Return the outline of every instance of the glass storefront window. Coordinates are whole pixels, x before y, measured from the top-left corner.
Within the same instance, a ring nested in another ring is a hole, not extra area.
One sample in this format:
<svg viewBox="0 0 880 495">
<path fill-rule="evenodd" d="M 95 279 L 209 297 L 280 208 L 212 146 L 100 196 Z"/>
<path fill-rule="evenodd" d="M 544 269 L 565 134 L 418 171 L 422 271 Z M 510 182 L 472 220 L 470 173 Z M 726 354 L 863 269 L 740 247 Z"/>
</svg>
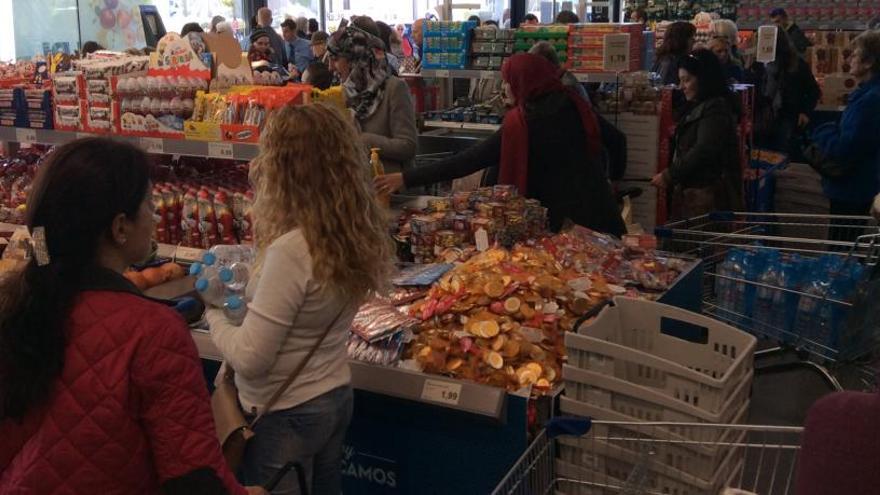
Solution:
<svg viewBox="0 0 880 495">
<path fill-rule="evenodd" d="M 4 49 L 7 58 L 11 51 L 13 58 L 20 59 L 57 51 L 72 53 L 79 48 L 80 39 L 78 25 L 77 0 L 11 0 L 10 5 L 9 19 L 12 26 L 12 50 Z M 0 11 L 0 16 L 8 13 Z"/>
</svg>

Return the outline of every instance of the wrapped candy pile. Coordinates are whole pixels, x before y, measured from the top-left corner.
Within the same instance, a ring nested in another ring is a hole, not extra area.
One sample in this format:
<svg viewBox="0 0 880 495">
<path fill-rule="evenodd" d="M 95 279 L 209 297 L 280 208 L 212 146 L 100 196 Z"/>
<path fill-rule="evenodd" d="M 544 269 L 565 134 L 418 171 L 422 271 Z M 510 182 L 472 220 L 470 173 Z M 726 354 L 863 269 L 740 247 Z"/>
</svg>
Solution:
<svg viewBox="0 0 880 495">
<path fill-rule="evenodd" d="M 577 322 L 593 308 L 616 295 L 655 299 L 670 286 L 685 267 L 685 260 L 657 256 L 651 249 L 625 247 L 620 241 L 582 228 L 577 228 L 569 232 L 544 239 L 531 246 L 520 245 L 511 250 L 491 249 L 475 256 L 445 275 L 431 288 L 426 297 L 410 306 L 408 313 L 422 322 L 403 354 L 408 364 L 428 373 L 440 374 L 514 390 L 530 386 L 535 393 L 550 391 L 560 376 L 560 369 L 565 360 L 564 332 L 573 331 Z"/>
</svg>

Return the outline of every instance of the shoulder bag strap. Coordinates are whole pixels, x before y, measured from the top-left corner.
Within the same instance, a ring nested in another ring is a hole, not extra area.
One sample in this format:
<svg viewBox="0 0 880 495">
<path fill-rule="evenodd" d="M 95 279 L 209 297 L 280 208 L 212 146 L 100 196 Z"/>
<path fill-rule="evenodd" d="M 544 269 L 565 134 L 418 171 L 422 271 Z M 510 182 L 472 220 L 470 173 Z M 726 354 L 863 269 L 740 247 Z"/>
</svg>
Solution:
<svg viewBox="0 0 880 495">
<path fill-rule="evenodd" d="M 262 416 L 268 412 L 271 407 L 275 405 L 282 395 L 290 386 L 300 374 L 316 352 L 332 329 L 339 321 L 348 306 L 348 299 L 338 314 L 330 324 L 325 329 L 315 344 L 310 349 L 307 355 L 300 362 L 287 378 L 270 398 L 254 419 L 250 422 L 249 426 L 252 430 L 256 422 L 260 420 Z"/>
</svg>

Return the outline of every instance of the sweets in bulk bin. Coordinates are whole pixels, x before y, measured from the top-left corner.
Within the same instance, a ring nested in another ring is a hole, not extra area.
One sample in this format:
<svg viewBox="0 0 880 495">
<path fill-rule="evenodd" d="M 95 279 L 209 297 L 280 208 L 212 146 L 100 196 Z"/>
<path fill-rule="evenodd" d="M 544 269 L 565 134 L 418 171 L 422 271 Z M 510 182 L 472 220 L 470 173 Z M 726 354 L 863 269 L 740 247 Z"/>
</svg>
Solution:
<svg viewBox="0 0 880 495">
<path fill-rule="evenodd" d="M 641 71 L 621 74 L 619 84 L 606 84 L 597 94 L 596 104 L 600 113 L 617 114 L 615 113 L 629 112 L 646 115 L 654 115 L 659 114 L 662 92 L 655 77 L 650 72 Z"/>
<path fill-rule="evenodd" d="M 449 272 L 431 287 L 426 297 L 409 306 L 410 315 L 422 321 L 405 349 L 403 366 L 414 367 L 428 373 L 440 374 L 515 390 L 529 385 L 538 393 L 549 390 L 559 381 L 561 365 L 565 362 L 564 333 L 573 330 L 576 322 L 592 308 L 614 295 L 621 294 L 653 300 L 672 284 L 686 267 L 686 261 L 658 255 L 654 250 L 656 239 L 651 236 L 634 236 L 625 243 L 580 227 L 568 232 L 515 247 L 509 251 L 498 247 L 478 254 Z"/>
</svg>

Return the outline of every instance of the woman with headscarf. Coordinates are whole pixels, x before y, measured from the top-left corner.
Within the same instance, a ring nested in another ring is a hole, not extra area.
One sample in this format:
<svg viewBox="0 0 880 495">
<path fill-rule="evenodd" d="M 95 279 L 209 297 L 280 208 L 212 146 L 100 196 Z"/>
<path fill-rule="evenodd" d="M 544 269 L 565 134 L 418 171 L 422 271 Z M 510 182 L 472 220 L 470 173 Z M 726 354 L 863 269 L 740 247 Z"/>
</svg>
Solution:
<svg viewBox="0 0 880 495">
<path fill-rule="evenodd" d="M 356 26 L 349 26 L 333 34 L 328 46 L 331 62 L 340 79 L 347 105 L 360 129 L 362 142 L 368 148 L 379 148 L 379 156 L 388 172 L 397 172 L 407 169 L 416 154 L 417 134 L 413 104 L 406 82 L 390 74 L 386 59 L 377 55 L 384 54 L 384 44 L 381 39 Z"/>
<path fill-rule="evenodd" d="M 485 140 L 458 154 L 429 166 L 406 170 L 401 174 L 391 174 L 379 177 L 375 181 L 378 191 L 390 193 L 404 186 L 410 187 L 459 178 L 486 168 L 497 167 L 487 178 L 487 183 L 514 184 L 522 195 L 539 200 L 549 211 L 549 228 L 556 232 L 569 222 L 614 235 L 624 234 L 624 225 L 601 160 L 601 138 L 597 119 L 588 102 L 562 84 L 558 68 L 542 57 L 532 54 L 518 54 L 509 58 L 501 68 L 506 90 L 516 105 L 506 113 L 501 129 Z"/>
<path fill-rule="evenodd" d="M 248 54 L 248 59 L 252 64 L 255 62 L 265 61 L 272 64 L 273 49 L 272 50 L 270 37 L 266 30 L 261 28 L 262 29 L 256 29 L 250 36 L 251 45 Z"/>
</svg>

